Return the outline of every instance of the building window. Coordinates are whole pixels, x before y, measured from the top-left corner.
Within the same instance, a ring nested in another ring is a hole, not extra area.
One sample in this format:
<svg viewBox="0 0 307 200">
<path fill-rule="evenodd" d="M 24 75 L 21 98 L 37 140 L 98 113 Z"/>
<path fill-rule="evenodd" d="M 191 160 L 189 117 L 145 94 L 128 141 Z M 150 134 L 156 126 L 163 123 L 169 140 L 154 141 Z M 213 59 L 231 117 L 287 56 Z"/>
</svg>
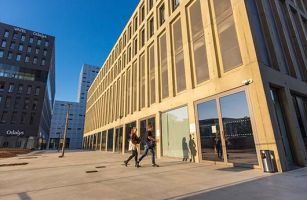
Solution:
<svg viewBox="0 0 307 200">
<path fill-rule="evenodd" d="M 148 55 L 149 71 L 149 91 L 150 95 L 149 96 L 149 100 L 150 104 L 152 104 L 156 102 L 155 97 L 156 99 L 155 82 L 155 52 L 154 45 L 150 46 L 152 47 L 149 47 Z"/>
<path fill-rule="evenodd" d="M 38 39 L 37 41 L 37 45 L 41 45 L 41 41 L 42 43 L 41 39 Z"/>
<path fill-rule="evenodd" d="M 161 93 L 162 99 L 163 99 L 169 96 L 169 89 L 168 76 L 168 72 L 167 53 L 167 47 L 166 34 L 164 33 L 159 39 L 159 50 L 160 64 L 159 62 L 160 68 L 160 74 L 161 72 L 160 79 L 161 83 L 160 84 L 162 88 L 161 89 Z"/>
<path fill-rule="evenodd" d="M 31 38 L 30 36 L 29 43 L 32 44 L 34 40 L 32 36 Z"/>
<path fill-rule="evenodd" d="M 14 84 L 12 83 L 9 84 L 9 88 L 8 92 L 10 93 L 14 92 Z"/>
<path fill-rule="evenodd" d="M 17 54 L 16 59 L 16 61 L 20 61 L 21 59 L 21 54 Z"/>
<path fill-rule="evenodd" d="M 22 35 L 21 37 L 21 41 L 23 41 L 24 42 L 26 37 L 24 36 L 26 35 Z"/>
<path fill-rule="evenodd" d="M 4 81 L 0 81 L 0 92 L 3 92 L 5 88 L 5 82 Z"/>
<path fill-rule="evenodd" d="M 238 40 L 237 35 L 232 8 L 231 1 L 227 0 L 222 0 L 224 1 L 213 1 L 217 24 L 217 30 L 219 39 L 223 65 L 224 69 L 224 72 L 226 72 L 237 67 L 242 64 L 242 59 Z M 227 13 L 227 15 L 224 14 Z M 224 17 L 227 16 L 226 18 Z"/>
<path fill-rule="evenodd" d="M 36 48 L 35 50 L 35 54 L 39 54 L 39 48 Z"/>
<path fill-rule="evenodd" d="M 172 5 L 173 3 L 172 7 L 173 5 L 173 11 L 179 6 L 180 2 L 180 0 L 172 0 Z"/>
<path fill-rule="evenodd" d="M 10 46 L 10 49 L 15 49 L 15 42 L 12 42 Z"/>
<path fill-rule="evenodd" d="M 36 100 L 33 101 L 32 110 L 37 110 L 37 105 L 38 107 L 37 103 L 38 105 L 38 101 Z"/>
<path fill-rule="evenodd" d="M 1 95 L 0 98 L 0 105 L 1 105 L 3 97 Z"/>
<path fill-rule="evenodd" d="M 9 60 L 13 58 L 13 53 L 11 52 L 8 53 L 8 58 Z"/>
<path fill-rule="evenodd" d="M 31 46 L 28 46 L 27 49 L 27 53 L 31 53 L 32 49 Z"/>
<path fill-rule="evenodd" d="M 46 64 L 46 60 L 44 59 L 42 59 L 42 61 L 41 65 L 44 66 Z"/>
<path fill-rule="evenodd" d="M 182 39 L 181 19 L 179 19 L 172 25 L 173 37 L 173 46 L 174 60 L 174 64 L 176 83 L 176 89 L 177 93 L 178 93 L 186 89 L 185 69 L 184 60 L 183 44 Z"/>
<path fill-rule="evenodd" d="M 27 56 L 25 58 L 25 62 L 28 63 L 30 58 L 31 57 Z"/>
<path fill-rule="evenodd" d="M 140 10 L 140 14 L 141 12 L 140 16 L 141 22 L 143 22 L 145 18 L 145 6 L 143 5 Z"/>
<path fill-rule="evenodd" d="M 142 29 L 141 34 L 140 38 L 141 36 L 140 41 L 140 43 L 141 47 L 140 45 L 141 49 L 145 44 L 145 29 Z"/>
<path fill-rule="evenodd" d="M 36 87 L 35 91 L 35 95 L 38 96 L 40 93 L 40 87 Z"/>
<path fill-rule="evenodd" d="M 10 37 L 9 36 L 9 31 L 5 31 L 4 36 L 6 38 Z"/>
<path fill-rule="evenodd" d="M 27 110 L 29 107 L 30 101 L 27 97 L 24 102 L 24 104 L 23 109 Z"/>
<path fill-rule="evenodd" d="M 21 115 L 21 119 L 20 123 L 23 124 L 25 123 L 26 119 L 26 113 L 24 111 Z"/>
<path fill-rule="evenodd" d="M 138 50 L 138 41 L 136 37 L 134 40 L 134 56 L 137 54 Z"/>
<path fill-rule="evenodd" d="M 5 108 L 10 108 L 11 104 L 11 97 L 8 96 L 6 97 Z"/>
<path fill-rule="evenodd" d="M 14 33 L 13 38 L 14 39 L 18 39 L 18 33 Z"/>
<path fill-rule="evenodd" d="M 31 126 L 34 122 L 35 117 L 35 113 L 31 113 L 30 117 L 30 121 L 29 123 Z"/>
<path fill-rule="evenodd" d="M 33 64 L 37 64 L 37 60 L 39 60 L 35 57 L 34 56 L 33 63 Z"/>
<path fill-rule="evenodd" d="M 165 6 L 166 5 L 162 4 L 159 9 L 159 15 L 160 27 L 165 21 Z"/>
<path fill-rule="evenodd" d="M 24 45 L 20 44 L 18 49 L 19 51 L 23 51 L 23 46 Z"/>
<path fill-rule="evenodd" d="M 48 47 L 49 46 L 49 42 L 47 41 L 45 41 L 45 47 Z"/>
<path fill-rule="evenodd" d="M 7 43 L 4 39 L 1 44 L 1 47 L 4 48 L 6 47 Z"/>
<path fill-rule="evenodd" d="M 14 107 L 15 110 L 19 108 L 20 100 L 21 102 L 21 97 L 16 97 Z"/>
<path fill-rule="evenodd" d="M 6 123 L 8 115 L 8 112 L 6 111 L 4 111 L 1 116 L 1 123 Z"/>
<path fill-rule="evenodd" d="M 0 58 L 3 58 L 4 54 L 4 53 L 1 49 L 0 51 Z"/>
<path fill-rule="evenodd" d="M 149 22 L 149 26 L 148 24 L 149 28 L 148 26 L 149 32 L 149 38 L 151 38 L 154 34 L 154 18 L 152 17 Z"/>
<path fill-rule="evenodd" d="M 31 94 L 32 88 L 32 86 L 28 86 L 27 89 L 27 93 L 25 94 L 29 94 L 27 95 Z"/>
<path fill-rule="evenodd" d="M 153 8 L 154 0 L 148 0 L 148 11 L 149 11 Z"/>
<path fill-rule="evenodd" d="M 134 19 L 134 32 L 136 32 L 138 28 L 138 19 L 137 15 Z"/>
<path fill-rule="evenodd" d="M 206 44 L 203 25 L 202 14 L 200 4 L 200 0 L 197 0 L 189 7 L 188 12 L 189 10 L 190 30 L 190 40 L 193 40 L 190 42 L 191 46 L 192 54 L 194 62 L 193 65 L 194 63 L 195 76 L 197 84 L 199 84 L 209 79 L 209 73 L 207 55 Z"/>
<path fill-rule="evenodd" d="M 23 89 L 23 85 L 21 83 L 18 87 L 18 94 L 21 94 Z"/>
<path fill-rule="evenodd" d="M 47 50 L 44 50 L 43 53 L 44 56 L 47 56 Z"/>
</svg>

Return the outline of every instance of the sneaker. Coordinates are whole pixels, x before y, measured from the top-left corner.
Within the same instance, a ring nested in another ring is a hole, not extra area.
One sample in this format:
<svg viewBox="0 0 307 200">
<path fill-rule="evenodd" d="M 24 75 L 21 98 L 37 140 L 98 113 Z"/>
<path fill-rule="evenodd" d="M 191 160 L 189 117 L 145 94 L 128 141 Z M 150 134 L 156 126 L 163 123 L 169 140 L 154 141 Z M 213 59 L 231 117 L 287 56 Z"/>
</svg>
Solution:
<svg viewBox="0 0 307 200">
<path fill-rule="evenodd" d="M 152 164 L 152 167 L 158 167 L 160 166 L 156 164 Z"/>
<path fill-rule="evenodd" d="M 124 161 L 124 165 L 127 167 L 128 162 L 126 161 Z"/>
</svg>

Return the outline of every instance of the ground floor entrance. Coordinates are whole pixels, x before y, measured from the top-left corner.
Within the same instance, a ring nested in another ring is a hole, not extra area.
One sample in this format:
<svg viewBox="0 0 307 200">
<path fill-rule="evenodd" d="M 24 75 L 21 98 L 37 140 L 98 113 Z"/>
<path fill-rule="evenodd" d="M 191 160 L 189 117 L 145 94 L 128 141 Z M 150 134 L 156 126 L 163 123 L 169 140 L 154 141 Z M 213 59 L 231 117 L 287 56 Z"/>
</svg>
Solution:
<svg viewBox="0 0 307 200">
<path fill-rule="evenodd" d="M 199 132 L 201 148 L 201 159 L 204 160 L 224 162 L 248 165 L 258 165 L 258 161 L 257 156 L 251 119 L 245 91 L 240 92 L 227 95 L 214 97 L 210 99 L 198 102 L 196 105 Z"/>
</svg>

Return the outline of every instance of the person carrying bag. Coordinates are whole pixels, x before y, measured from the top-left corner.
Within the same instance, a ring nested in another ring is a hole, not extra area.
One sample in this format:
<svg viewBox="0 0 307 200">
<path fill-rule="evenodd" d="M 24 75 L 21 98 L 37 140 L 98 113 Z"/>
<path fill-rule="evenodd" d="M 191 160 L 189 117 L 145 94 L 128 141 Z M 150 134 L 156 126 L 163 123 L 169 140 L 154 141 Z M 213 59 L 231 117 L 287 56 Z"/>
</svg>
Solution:
<svg viewBox="0 0 307 200">
<path fill-rule="evenodd" d="M 129 147 L 128 150 L 132 152 L 131 156 L 125 161 L 124 162 L 125 166 L 127 167 L 128 164 L 131 159 L 135 158 L 135 167 L 140 167 L 138 160 L 138 155 L 137 146 L 140 142 L 140 138 L 137 135 L 137 130 L 134 126 L 134 128 L 132 128 L 130 135 Z"/>
</svg>

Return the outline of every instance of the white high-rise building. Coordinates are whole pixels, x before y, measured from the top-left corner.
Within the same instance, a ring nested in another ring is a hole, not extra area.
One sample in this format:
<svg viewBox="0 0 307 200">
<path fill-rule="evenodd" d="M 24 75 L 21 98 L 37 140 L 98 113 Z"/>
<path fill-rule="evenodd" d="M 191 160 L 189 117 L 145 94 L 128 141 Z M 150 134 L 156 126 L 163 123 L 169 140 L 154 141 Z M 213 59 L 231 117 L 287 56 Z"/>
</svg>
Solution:
<svg viewBox="0 0 307 200">
<path fill-rule="evenodd" d="M 63 141 L 59 139 L 63 137 L 65 127 L 67 108 L 68 103 L 71 105 L 69 113 L 69 117 L 66 142 L 66 147 L 70 149 L 78 149 L 82 147 L 83 132 L 84 126 L 85 114 L 87 94 L 89 88 L 99 71 L 99 67 L 86 64 L 84 64 L 81 69 L 79 81 L 77 98 L 77 102 L 61 101 L 55 101 L 52 119 L 51 124 L 49 144 L 49 149 L 57 149 L 62 142 Z"/>
</svg>

